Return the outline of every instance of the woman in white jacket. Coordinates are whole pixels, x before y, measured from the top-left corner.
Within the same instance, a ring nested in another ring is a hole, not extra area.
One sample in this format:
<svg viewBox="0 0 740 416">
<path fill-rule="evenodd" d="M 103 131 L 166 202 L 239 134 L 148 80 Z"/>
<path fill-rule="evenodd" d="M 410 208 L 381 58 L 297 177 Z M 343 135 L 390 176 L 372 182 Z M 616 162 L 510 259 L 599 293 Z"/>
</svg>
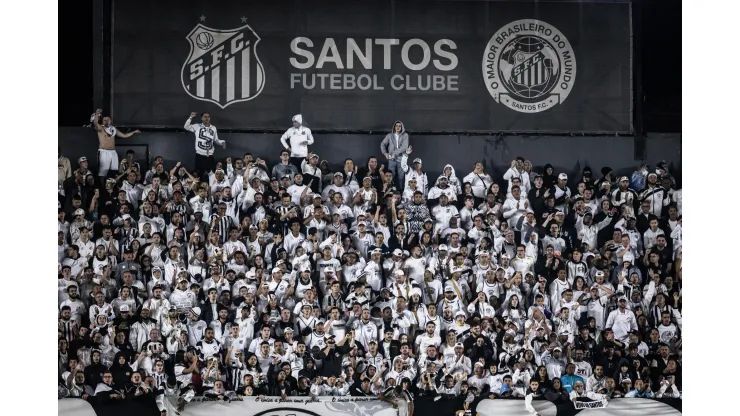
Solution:
<svg viewBox="0 0 740 416">
<path fill-rule="evenodd" d="M 463 183 L 470 183 L 471 185 L 474 196 L 481 199 L 485 198 L 487 189 L 493 182 L 492 177 L 485 172 L 482 162 L 476 162 L 473 171 L 463 178 Z"/>
</svg>

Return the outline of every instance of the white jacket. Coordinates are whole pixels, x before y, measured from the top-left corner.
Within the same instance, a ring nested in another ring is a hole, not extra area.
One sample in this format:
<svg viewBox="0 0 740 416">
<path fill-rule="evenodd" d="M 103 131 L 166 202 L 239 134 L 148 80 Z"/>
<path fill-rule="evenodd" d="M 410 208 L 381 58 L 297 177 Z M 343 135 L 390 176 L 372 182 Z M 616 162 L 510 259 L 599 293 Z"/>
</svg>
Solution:
<svg viewBox="0 0 740 416">
<path fill-rule="evenodd" d="M 491 176 L 485 173 L 479 174 L 474 173 L 476 172 L 472 172 L 463 178 L 463 183 L 467 182 L 471 184 L 472 190 L 474 195 L 479 198 L 485 198 L 488 189 L 494 181 Z"/>
<path fill-rule="evenodd" d="M 522 227 L 518 225 L 520 219 L 526 212 L 527 208 L 532 208 L 526 197 L 520 196 L 519 200 L 514 199 L 513 197 L 507 198 L 503 205 L 502 209 L 504 218 L 507 219 L 510 229 L 519 229 Z"/>
<path fill-rule="evenodd" d="M 292 121 L 295 121 L 299 124 L 299 128 L 292 127 L 287 130 L 280 138 L 281 143 L 285 149 L 290 149 L 291 157 L 298 158 L 305 158 L 308 154 L 308 145 L 312 145 L 314 142 L 314 138 L 312 135 L 311 129 L 303 126 L 302 114 L 298 114 L 292 117 Z"/>
<path fill-rule="evenodd" d="M 514 168 L 509 168 L 503 176 L 503 180 L 504 179 L 508 181 L 507 195 L 511 193 L 512 181 L 515 178 L 519 178 L 521 183 L 520 187 L 523 195 L 527 195 L 531 188 L 531 184 L 529 179 L 529 175 L 525 172 L 521 172 Z"/>
<path fill-rule="evenodd" d="M 219 139 L 217 129 L 214 125 L 205 126 L 200 123 L 192 124 L 192 119 L 188 118 L 184 125 L 185 130 L 193 132 L 195 137 L 195 148 L 196 154 L 204 156 L 212 156 L 214 153 L 214 149 L 213 142 L 222 145 L 226 142 Z"/>
<path fill-rule="evenodd" d="M 449 222 L 452 217 L 460 215 L 457 209 L 455 206 L 448 203 L 446 206 L 438 205 L 433 208 L 431 213 L 432 217 L 436 220 L 436 229 L 444 229 L 449 227 Z M 462 238 L 465 236 L 459 236 Z"/>
<path fill-rule="evenodd" d="M 667 191 L 661 186 L 648 187 L 639 194 L 641 201 L 646 201 L 650 203 L 650 213 L 659 217 L 661 217 L 662 209 L 670 204 L 671 200 Z"/>
</svg>

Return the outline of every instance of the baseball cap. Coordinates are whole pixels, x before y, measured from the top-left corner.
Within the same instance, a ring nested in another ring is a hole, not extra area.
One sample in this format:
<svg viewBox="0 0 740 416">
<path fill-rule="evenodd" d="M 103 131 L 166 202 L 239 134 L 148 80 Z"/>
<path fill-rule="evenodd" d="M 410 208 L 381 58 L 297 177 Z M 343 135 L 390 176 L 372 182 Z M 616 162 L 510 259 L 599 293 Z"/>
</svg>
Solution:
<svg viewBox="0 0 740 416">
<path fill-rule="evenodd" d="M 629 181 L 629 180 L 626 176 L 622 176 L 619 180 L 619 182 L 625 181 Z"/>
<path fill-rule="evenodd" d="M 78 159 L 78 163 L 81 163 L 87 161 L 87 158 L 84 156 L 83 156 Z"/>
<path fill-rule="evenodd" d="M 448 251 L 448 249 L 447 245 L 443 244 L 441 244 L 440 246 L 439 244 L 438 251 Z"/>
<path fill-rule="evenodd" d="M 193 307 L 190 311 L 195 315 L 200 317 L 201 311 L 202 313 L 201 308 L 196 306 L 197 307 Z"/>
<path fill-rule="evenodd" d="M 419 158 L 415 158 L 412 163 L 415 163 L 413 164 L 417 163 L 422 164 L 422 160 Z"/>
<path fill-rule="evenodd" d="M 561 173 L 558 175 L 558 179 L 561 180 L 567 180 L 568 178 L 567 174 L 563 173 Z"/>
<path fill-rule="evenodd" d="M 126 304 L 125 304 L 120 307 L 120 312 L 130 312 L 130 307 Z"/>
<path fill-rule="evenodd" d="M 402 256 L 403 253 L 402 250 L 398 249 L 396 249 L 391 253 L 394 255 L 398 256 Z"/>
<path fill-rule="evenodd" d="M 403 276 L 404 274 L 405 273 L 401 270 L 396 270 L 395 272 L 394 270 L 394 275 L 397 276 Z"/>
</svg>

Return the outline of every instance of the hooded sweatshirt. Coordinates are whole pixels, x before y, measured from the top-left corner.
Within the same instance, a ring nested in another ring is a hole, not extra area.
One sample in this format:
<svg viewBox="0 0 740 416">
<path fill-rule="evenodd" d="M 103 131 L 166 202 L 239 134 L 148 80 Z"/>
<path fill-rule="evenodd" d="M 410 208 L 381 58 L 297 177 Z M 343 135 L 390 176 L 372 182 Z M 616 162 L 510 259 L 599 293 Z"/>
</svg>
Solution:
<svg viewBox="0 0 740 416">
<path fill-rule="evenodd" d="M 115 356 L 113 365 L 109 368 L 113 376 L 114 386 L 117 389 L 124 389 L 129 381 L 132 374 L 135 370 L 127 363 L 122 364 L 124 365 L 119 364 L 119 359 L 121 356 L 126 357 L 126 353 L 120 352 L 115 355 Z"/>
<path fill-rule="evenodd" d="M 303 126 L 303 121 L 301 113 L 296 115 L 291 120 L 297 122 L 299 126 L 289 128 L 282 136 L 280 140 L 285 149 L 289 149 L 291 153 L 290 156 L 296 158 L 305 158 L 308 154 L 308 145 L 312 145 L 314 142 L 314 138 L 312 135 L 311 129 Z"/>
<path fill-rule="evenodd" d="M 392 125 L 390 133 L 387 134 L 381 143 L 380 147 L 382 154 L 390 154 L 393 156 L 393 160 L 400 162 L 408 147 L 408 133 L 406 133 L 404 123 L 397 119 Z M 401 123 L 401 132 L 398 134 L 395 133 L 395 126 L 397 123 Z"/>
<path fill-rule="evenodd" d="M 546 189 L 550 188 L 556 184 L 557 182 L 557 176 L 555 175 L 555 171 L 553 166 L 549 163 L 544 166 L 543 177 L 543 187 Z M 553 169 L 553 173 L 551 174 L 547 174 L 548 167 Z"/>
</svg>

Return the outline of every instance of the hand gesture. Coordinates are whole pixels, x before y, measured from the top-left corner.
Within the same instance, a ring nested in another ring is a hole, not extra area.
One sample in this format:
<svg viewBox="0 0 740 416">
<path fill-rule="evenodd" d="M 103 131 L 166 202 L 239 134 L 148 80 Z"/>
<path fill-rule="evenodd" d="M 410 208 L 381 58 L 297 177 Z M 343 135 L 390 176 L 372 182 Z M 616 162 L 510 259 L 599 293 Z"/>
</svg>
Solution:
<svg viewBox="0 0 740 416">
<path fill-rule="evenodd" d="M 680 295 L 679 292 L 674 292 L 673 297 L 674 300 L 677 301 L 680 299 Z"/>
<path fill-rule="evenodd" d="M 516 167 L 517 163 L 516 159 L 515 159 L 511 161 L 510 167 L 512 168 Z"/>
<path fill-rule="evenodd" d="M 132 134 L 140 134 L 141 132 L 141 131 L 137 129 L 133 131 Z"/>
<path fill-rule="evenodd" d="M 96 108 L 95 114 L 96 116 L 100 116 L 102 113 L 102 109 L 98 108 L 97 110 Z"/>
<path fill-rule="evenodd" d="M 192 119 L 196 117 L 197 116 L 197 112 L 191 112 L 190 115 L 190 119 Z"/>
<path fill-rule="evenodd" d="M 226 149 L 226 143 L 224 140 L 221 145 L 223 149 Z"/>
<path fill-rule="evenodd" d="M 384 164 L 381 164 L 379 168 L 379 171 L 383 171 L 385 167 Z"/>
<path fill-rule="evenodd" d="M 407 150 L 406 151 L 407 154 L 411 154 L 413 151 L 412 146 L 408 146 Z"/>
<path fill-rule="evenodd" d="M 99 196 L 99 189 L 96 188 L 94 191 L 94 198 L 96 198 L 96 200 Z"/>
</svg>

